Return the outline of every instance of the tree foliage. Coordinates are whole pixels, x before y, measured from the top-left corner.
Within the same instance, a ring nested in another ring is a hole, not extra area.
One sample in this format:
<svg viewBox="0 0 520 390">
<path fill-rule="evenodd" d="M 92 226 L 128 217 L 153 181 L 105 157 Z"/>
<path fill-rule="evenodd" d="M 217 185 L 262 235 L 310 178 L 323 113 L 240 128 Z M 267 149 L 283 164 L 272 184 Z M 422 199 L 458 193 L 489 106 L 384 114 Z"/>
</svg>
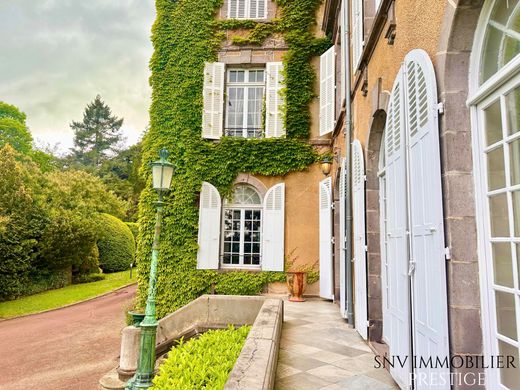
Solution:
<svg viewBox="0 0 520 390">
<path fill-rule="evenodd" d="M 0 101 L 0 147 L 9 144 L 16 150 L 25 154 L 29 154 L 32 149 L 32 136 L 26 124 L 26 115 L 14 106 Z"/>
<path fill-rule="evenodd" d="M 121 131 L 120 130 L 124 120 L 112 114 L 110 107 L 97 95 L 93 102 L 89 103 L 84 112 L 82 122 L 73 121 L 70 126 L 74 133 L 74 147 L 73 151 L 77 159 L 84 165 L 97 167 L 108 158 L 110 152 L 115 152 L 119 143 L 122 139 Z"/>
<path fill-rule="evenodd" d="M 9 144 L 0 149 L 0 254 L 0 300 L 11 299 L 24 294 L 37 292 L 35 285 L 40 289 L 56 286 L 56 275 L 62 275 L 66 269 L 69 275 L 73 273 L 90 272 L 97 268 L 97 259 L 94 248 L 99 234 L 95 219 L 100 212 L 109 212 L 120 216 L 124 214 L 124 203 L 106 188 L 100 179 L 86 173 L 73 171 L 63 172 L 55 171 L 44 173 L 30 158 L 14 150 Z"/>
</svg>

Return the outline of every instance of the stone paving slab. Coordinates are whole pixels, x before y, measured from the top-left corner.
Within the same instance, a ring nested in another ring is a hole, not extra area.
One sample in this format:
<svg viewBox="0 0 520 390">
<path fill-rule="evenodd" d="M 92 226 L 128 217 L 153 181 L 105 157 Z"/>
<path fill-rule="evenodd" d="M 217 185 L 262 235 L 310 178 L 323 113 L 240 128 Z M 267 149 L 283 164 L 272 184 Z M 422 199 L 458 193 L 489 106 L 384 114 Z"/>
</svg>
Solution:
<svg viewBox="0 0 520 390">
<path fill-rule="evenodd" d="M 275 385 L 275 390 L 395 390 L 399 389 L 388 372 L 384 369 L 374 369 L 374 354 L 363 339 L 341 318 L 337 305 L 321 299 L 310 299 L 303 303 L 285 302 L 284 311 L 284 318 Z"/>
</svg>

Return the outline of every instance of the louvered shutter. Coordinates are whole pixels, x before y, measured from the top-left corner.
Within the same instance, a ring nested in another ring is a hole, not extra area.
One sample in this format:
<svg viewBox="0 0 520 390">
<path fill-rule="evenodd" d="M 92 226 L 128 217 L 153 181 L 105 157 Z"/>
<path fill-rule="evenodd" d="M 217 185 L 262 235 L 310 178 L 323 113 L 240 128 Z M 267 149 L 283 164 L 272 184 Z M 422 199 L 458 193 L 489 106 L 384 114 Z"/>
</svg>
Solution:
<svg viewBox="0 0 520 390">
<path fill-rule="evenodd" d="M 346 224 L 346 210 L 347 190 L 346 159 L 342 158 L 339 183 L 339 220 L 340 231 L 339 236 L 340 258 L 340 313 L 342 317 L 347 318 L 346 283 L 347 285 L 346 276 L 346 236 L 345 232 Z"/>
<path fill-rule="evenodd" d="M 330 177 L 323 180 L 319 183 L 319 251 L 320 257 L 319 261 L 320 265 L 320 297 L 327 299 L 333 299 L 333 274 L 332 251 L 332 211 L 331 206 L 332 202 L 331 179 Z"/>
<path fill-rule="evenodd" d="M 222 136 L 223 124 L 224 94 L 225 64 L 216 62 L 214 63 L 206 63 L 204 71 L 203 111 L 202 130 L 202 137 L 210 139 L 218 139 Z"/>
<path fill-rule="evenodd" d="M 219 192 L 214 186 L 207 182 L 203 182 L 200 195 L 199 218 L 198 247 L 197 260 L 197 269 L 218 269 L 219 263 L 219 242 L 220 234 L 221 200 Z"/>
<path fill-rule="evenodd" d="M 262 19 L 266 17 L 266 0 L 249 0 L 249 12 L 248 17 L 251 19 Z"/>
<path fill-rule="evenodd" d="M 352 47 L 353 65 L 355 71 L 358 68 L 363 48 L 363 0 L 352 0 L 352 30 L 351 43 Z"/>
<path fill-rule="evenodd" d="M 335 50 L 333 46 L 320 57 L 320 135 L 328 134 L 334 130 L 335 118 Z"/>
<path fill-rule="evenodd" d="M 340 39 L 341 45 L 340 56 L 341 69 L 340 73 L 341 79 L 340 85 L 341 91 L 341 106 L 345 100 L 346 96 L 345 90 L 346 82 L 346 76 L 348 72 L 346 68 L 346 52 L 348 49 L 348 44 L 346 30 L 346 14 L 345 9 L 348 5 L 346 0 L 341 0 L 340 21 Z"/>
<path fill-rule="evenodd" d="M 355 288 L 355 327 L 362 337 L 366 340 L 368 336 L 367 325 L 367 280 L 366 257 L 365 218 L 365 185 L 364 162 L 362 147 L 359 140 L 354 140 L 352 144 L 352 194 L 353 214 L 354 262 Z"/>
<path fill-rule="evenodd" d="M 282 73 L 283 67 L 283 62 L 270 62 L 266 64 L 266 71 L 267 75 L 266 82 L 266 111 L 265 136 L 266 138 L 281 137 L 285 135 L 285 127 L 283 117 L 283 98 L 280 93 L 283 87 L 283 77 Z"/>
<path fill-rule="evenodd" d="M 405 58 L 407 103 L 407 138 L 409 161 L 408 173 L 410 190 L 409 205 L 410 210 L 411 248 L 409 271 L 411 278 L 413 313 L 414 355 L 441 357 L 449 356 L 446 273 L 444 248 L 443 209 L 439 137 L 437 87 L 434 68 L 428 54 L 423 50 L 418 49 L 410 52 Z M 417 377 L 449 377 L 449 367 L 433 367 L 416 367 Z M 418 383 L 417 389 L 450 389 L 447 383 L 436 386 L 428 386 L 424 383 Z"/>
<path fill-rule="evenodd" d="M 284 257 L 285 215 L 285 183 L 280 183 L 270 188 L 265 195 L 263 212 L 262 247 L 262 271 L 284 271 Z"/>
<path fill-rule="evenodd" d="M 229 0 L 228 11 L 228 18 L 230 18 L 243 19 L 247 17 L 247 4 L 248 0 Z"/>
<path fill-rule="evenodd" d="M 388 112 L 385 144 L 386 150 L 386 174 L 387 248 L 386 254 L 387 262 L 388 296 L 387 294 L 388 308 L 385 317 L 387 321 L 384 325 L 389 347 L 389 355 L 394 356 L 408 356 L 411 350 L 410 335 L 409 279 L 408 274 L 407 218 L 406 173 L 406 158 L 404 136 L 405 123 L 404 112 L 404 73 L 402 67 L 395 80 L 390 99 Z M 409 358 L 403 366 L 399 365 L 390 368 L 390 372 L 401 388 L 408 388 L 409 375 L 411 368 Z"/>
</svg>

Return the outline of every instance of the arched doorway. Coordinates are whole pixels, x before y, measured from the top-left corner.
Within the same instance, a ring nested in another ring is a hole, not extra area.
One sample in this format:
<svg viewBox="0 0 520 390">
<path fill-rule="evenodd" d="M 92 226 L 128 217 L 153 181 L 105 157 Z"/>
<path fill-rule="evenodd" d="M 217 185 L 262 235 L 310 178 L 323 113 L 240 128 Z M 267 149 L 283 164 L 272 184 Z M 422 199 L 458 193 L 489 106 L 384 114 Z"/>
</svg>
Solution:
<svg viewBox="0 0 520 390">
<path fill-rule="evenodd" d="M 481 283 L 482 316 L 485 356 L 501 355 L 510 356 L 519 363 L 520 333 L 520 0 L 490 0 L 484 4 L 475 36 L 471 64 L 469 105 L 471 109 L 471 115 L 479 245 L 479 264 Z M 489 389 L 520 389 L 520 369 L 506 368 L 489 369 L 486 376 Z"/>
</svg>

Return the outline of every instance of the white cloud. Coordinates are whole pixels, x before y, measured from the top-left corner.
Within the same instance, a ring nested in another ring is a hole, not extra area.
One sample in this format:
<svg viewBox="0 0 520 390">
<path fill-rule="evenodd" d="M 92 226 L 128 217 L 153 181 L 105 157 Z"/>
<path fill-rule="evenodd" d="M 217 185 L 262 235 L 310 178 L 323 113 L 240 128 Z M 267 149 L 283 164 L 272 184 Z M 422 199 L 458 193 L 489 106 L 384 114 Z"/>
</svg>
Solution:
<svg viewBox="0 0 520 390">
<path fill-rule="evenodd" d="M 72 146 L 72 135 L 68 124 L 73 120 L 80 120 L 85 106 L 98 94 L 110 105 L 114 114 L 125 119 L 123 130 L 129 142 L 135 142 L 147 125 L 150 96 L 148 62 L 153 50 L 149 37 L 155 13 L 153 0 L 92 0 L 85 2 L 70 0 L 3 0 L 0 4 L 0 50 L 2 58 L 0 62 L 0 99 L 20 107 L 28 116 L 28 123 L 35 138 L 50 143 L 60 142 L 62 150 Z"/>
</svg>

